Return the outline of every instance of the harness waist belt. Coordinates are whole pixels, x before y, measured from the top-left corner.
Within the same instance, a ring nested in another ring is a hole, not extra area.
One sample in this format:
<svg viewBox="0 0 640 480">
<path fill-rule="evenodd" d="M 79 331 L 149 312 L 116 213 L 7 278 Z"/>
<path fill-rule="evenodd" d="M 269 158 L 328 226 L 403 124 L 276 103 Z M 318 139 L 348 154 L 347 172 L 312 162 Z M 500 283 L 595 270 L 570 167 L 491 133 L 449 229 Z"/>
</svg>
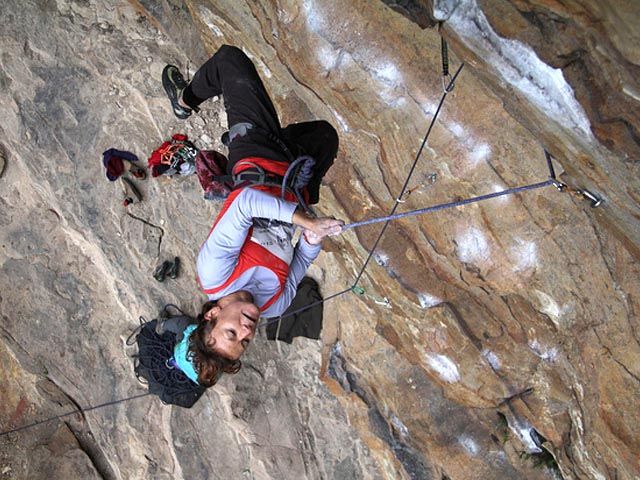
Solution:
<svg viewBox="0 0 640 480">
<path fill-rule="evenodd" d="M 269 184 L 282 185 L 284 177 L 255 169 L 247 169 L 237 174 L 233 175 L 234 185 L 235 186 L 242 182 L 248 182 L 252 184 L 262 185 L 263 184 Z"/>
</svg>

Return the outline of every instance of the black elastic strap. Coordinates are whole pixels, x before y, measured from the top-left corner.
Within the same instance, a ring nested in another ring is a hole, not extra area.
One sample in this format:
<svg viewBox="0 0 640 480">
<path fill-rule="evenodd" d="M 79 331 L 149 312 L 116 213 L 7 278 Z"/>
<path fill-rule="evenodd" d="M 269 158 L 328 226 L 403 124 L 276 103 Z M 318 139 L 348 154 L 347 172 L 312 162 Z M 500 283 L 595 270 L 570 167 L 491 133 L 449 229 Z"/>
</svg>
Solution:
<svg viewBox="0 0 640 480">
<path fill-rule="evenodd" d="M 448 46 L 446 40 L 441 35 L 441 45 L 442 67 L 442 76 L 446 78 L 449 74 L 449 67 Z"/>
</svg>

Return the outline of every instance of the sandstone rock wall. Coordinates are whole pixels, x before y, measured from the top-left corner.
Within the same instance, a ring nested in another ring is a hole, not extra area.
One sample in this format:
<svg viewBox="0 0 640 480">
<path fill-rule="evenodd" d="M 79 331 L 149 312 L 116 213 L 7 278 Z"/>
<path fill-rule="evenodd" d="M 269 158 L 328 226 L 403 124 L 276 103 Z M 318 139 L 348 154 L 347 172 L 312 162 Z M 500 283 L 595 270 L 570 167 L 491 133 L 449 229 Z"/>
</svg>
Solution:
<svg viewBox="0 0 640 480">
<path fill-rule="evenodd" d="M 398 195 L 441 96 L 440 39 L 433 25 L 439 20 L 450 43 L 452 68 L 467 63 L 446 103 L 410 182 L 402 211 L 546 179 L 544 146 L 558 159 L 564 182 L 602 194 L 606 205 L 594 211 L 587 202 L 550 188 L 390 224 L 360 282 L 365 295 L 347 294 L 327 302 L 322 342 L 296 340 L 291 347 L 258 339 L 239 375 L 224 380 L 190 411 L 172 409 L 147 396 L 0 438 L 1 474 L 18 478 L 67 477 L 65 469 L 108 478 L 566 478 L 634 478 L 640 475 L 638 429 L 640 366 L 636 304 L 638 296 L 637 111 L 636 13 L 628 3 L 546 5 L 541 2 L 340 2 L 331 0 L 76 2 L 6 2 L 0 7 L 2 144 L 9 161 L 1 182 L 0 303 L 3 365 L 2 430 L 88 405 L 139 394 L 124 341 L 140 315 L 151 316 L 167 300 L 194 311 L 199 303 L 192 260 L 218 206 L 204 202 L 195 179 L 149 180 L 141 184 L 146 201 L 123 209 L 118 185 L 106 181 L 99 161 L 102 150 L 114 146 L 145 156 L 173 131 L 187 131 L 201 147 L 222 148 L 217 139 L 226 127 L 222 102 L 211 102 L 199 115 L 182 124 L 172 118 L 158 78 L 166 61 L 194 68 L 223 42 L 240 46 L 254 59 L 285 124 L 319 118 L 333 122 L 341 136 L 340 154 L 322 189 L 322 213 L 354 221 L 388 213 Z M 351 286 L 381 230 L 379 225 L 361 228 L 330 240 L 313 271 L 327 296 Z M 157 262 L 175 254 L 183 257 L 184 273 L 177 281 L 158 284 L 149 276 Z"/>
</svg>

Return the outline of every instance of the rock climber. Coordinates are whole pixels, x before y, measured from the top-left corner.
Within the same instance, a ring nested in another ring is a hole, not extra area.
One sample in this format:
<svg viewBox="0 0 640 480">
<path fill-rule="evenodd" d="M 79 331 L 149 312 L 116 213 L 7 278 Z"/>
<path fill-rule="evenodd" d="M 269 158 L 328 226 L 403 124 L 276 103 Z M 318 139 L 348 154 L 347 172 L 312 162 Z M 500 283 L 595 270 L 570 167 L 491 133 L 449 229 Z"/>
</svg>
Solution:
<svg viewBox="0 0 640 480">
<path fill-rule="evenodd" d="M 235 177 L 235 187 L 225 201 L 215 222 L 197 257 L 197 273 L 200 286 L 209 299 L 203 306 L 198 325 L 191 333 L 210 353 L 202 383 L 213 385 L 222 371 L 235 374 L 240 366 L 239 359 L 253 338 L 260 317 L 275 317 L 281 315 L 291 303 L 304 273 L 320 252 L 323 237 L 341 232 L 342 221 L 331 218 L 314 218 L 308 206 L 318 203 L 321 180 L 333 163 L 338 151 L 338 137 L 334 128 L 324 120 L 293 124 L 282 128 L 274 106 L 251 60 L 239 48 L 224 45 L 196 72 L 191 82 L 187 83 L 177 67 L 168 64 L 163 71 L 163 85 L 169 97 L 174 114 L 181 119 L 187 119 L 207 99 L 222 95 L 230 128 L 224 139 L 230 152 L 226 172 Z M 292 241 L 296 225 L 303 229 L 295 248 Z"/>
</svg>

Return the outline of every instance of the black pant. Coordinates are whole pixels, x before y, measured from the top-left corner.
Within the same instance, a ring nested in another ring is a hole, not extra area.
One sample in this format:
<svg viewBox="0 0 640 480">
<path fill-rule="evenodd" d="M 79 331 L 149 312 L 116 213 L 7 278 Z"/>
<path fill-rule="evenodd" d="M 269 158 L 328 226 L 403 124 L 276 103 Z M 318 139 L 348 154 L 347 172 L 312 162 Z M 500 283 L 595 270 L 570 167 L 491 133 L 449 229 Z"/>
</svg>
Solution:
<svg viewBox="0 0 640 480">
<path fill-rule="evenodd" d="M 238 123 L 248 122 L 254 126 L 246 135 L 235 138 L 229 146 L 229 172 L 238 161 L 248 157 L 259 157 L 281 161 L 291 162 L 292 158 L 304 154 L 312 156 L 316 162 L 313 171 L 313 176 L 308 185 L 310 205 L 318 202 L 320 184 L 323 177 L 331 166 L 337 154 L 339 141 L 336 130 L 326 121 L 316 121 L 293 124 L 282 129 L 274 106 L 251 60 L 237 47 L 223 45 L 196 73 L 182 96 L 184 102 L 191 107 L 195 107 L 213 96 L 223 95 L 229 128 Z"/>
</svg>

